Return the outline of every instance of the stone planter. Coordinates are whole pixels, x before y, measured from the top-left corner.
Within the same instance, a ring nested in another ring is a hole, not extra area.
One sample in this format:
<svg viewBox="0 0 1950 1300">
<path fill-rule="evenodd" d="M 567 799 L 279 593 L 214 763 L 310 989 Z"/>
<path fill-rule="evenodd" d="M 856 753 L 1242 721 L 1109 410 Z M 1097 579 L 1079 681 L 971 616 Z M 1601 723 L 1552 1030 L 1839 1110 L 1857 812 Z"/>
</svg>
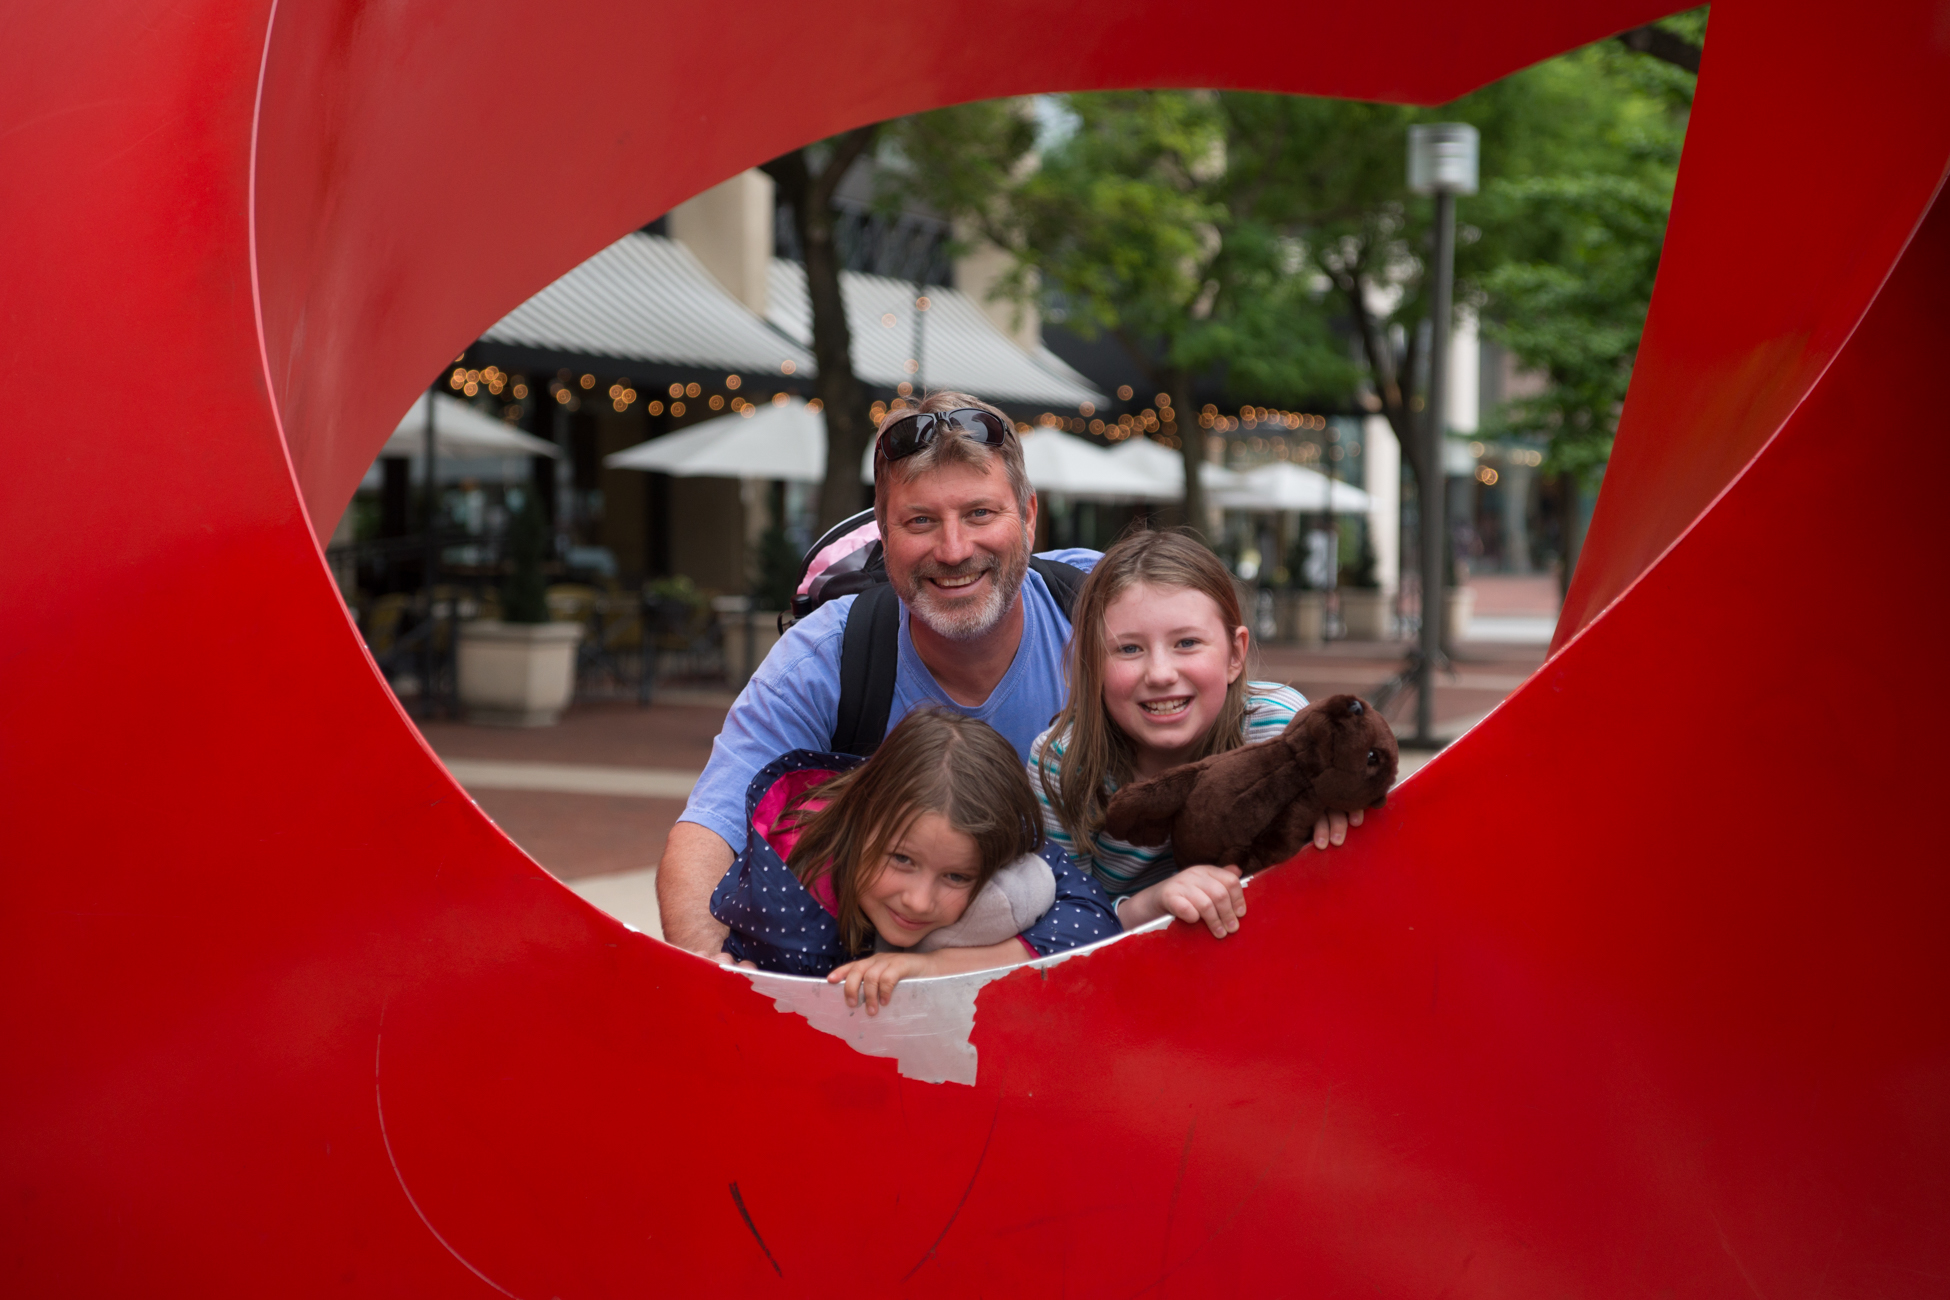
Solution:
<svg viewBox="0 0 1950 1300">
<path fill-rule="evenodd" d="M 583 629 L 576 623 L 510 624 L 486 619 L 461 624 L 457 653 L 458 696 L 466 720 L 475 724 L 528 727 L 553 725 L 571 700 L 575 685 L 576 651 Z"/>
<path fill-rule="evenodd" d="M 1342 587 L 1339 591 L 1340 610 L 1347 640 L 1382 641 L 1394 639 L 1393 594 L 1381 589 Z"/>
<path fill-rule="evenodd" d="M 723 614 L 723 646 L 727 676 L 734 687 L 742 688 L 781 636 L 778 627 L 779 611 L 754 610 L 747 613 Z"/>
<path fill-rule="evenodd" d="M 1444 644 L 1452 644 L 1467 637 L 1475 599 L 1474 590 L 1466 585 L 1447 589 L 1445 593 L 1444 610 Z"/>
<path fill-rule="evenodd" d="M 1279 591 L 1275 596 L 1277 640 L 1284 644 L 1319 645 L 1324 640 L 1326 616 L 1325 592 L 1304 590 L 1300 591 Z"/>
</svg>

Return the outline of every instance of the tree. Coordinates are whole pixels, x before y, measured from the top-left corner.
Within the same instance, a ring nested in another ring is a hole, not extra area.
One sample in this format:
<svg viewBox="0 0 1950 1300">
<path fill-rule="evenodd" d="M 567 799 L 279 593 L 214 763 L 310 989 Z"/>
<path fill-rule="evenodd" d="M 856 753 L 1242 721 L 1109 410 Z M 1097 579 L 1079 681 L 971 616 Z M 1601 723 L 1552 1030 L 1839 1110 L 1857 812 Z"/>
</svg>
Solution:
<svg viewBox="0 0 1950 1300">
<path fill-rule="evenodd" d="M 819 500 L 819 528 L 823 530 L 858 511 L 861 494 L 857 471 L 874 434 L 866 392 L 852 368 L 850 332 L 842 294 L 840 256 L 835 242 L 833 198 L 844 175 L 872 146 L 880 129 L 876 123 L 789 153 L 762 165 L 791 209 L 804 263 L 812 322 L 813 350 L 817 371 L 814 389 L 822 407 L 828 438 L 827 469 Z"/>
<path fill-rule="evenodd" d="M 1014 254 L 1017 266 L 1003 288 L 1022 300 L 1055 299 L 1079 333 L 1113 337 L 1164 398 L 1162 432 L 1177 439 L 1185 469 L 1184 513 L 1191 522 L 1205 517 L 1200 467 L 1205 449 L 1193 413 L 1192 382 L 1216 368 L 1250 387 L 1256 399 L 1292 401 L 1346 389 L 1353 377 L 1316 311 L 1303 302 L 1315 290 L 1294 249 L 1269 229 L 1233 221 L 1224 116 L 1209 93 L 1131 91 L 1054 97 L 1068 129 L 1032 156 L 1033 135 L 1019 104 L 969 105 L 912 118 L 899 137 L 908 163 L 907 191 Z"/>
<path fill-rule="evenodd" d="M 1440 490 L 1422 481 L 1426 368 L 1424 266 L 1432 205 L 1405 192 L 1406 129 L 1416 121 L 1465 120 L 1483 133 L 1483 195 L 1465 201 L 1457 255 L 1458 300 L 1477 309 L 1489 334 L 1545 379 L 1545 392 L 1492 416 L 1493 428 L 1548 437 L 1552 469 L 1586 482 L 1604 461 L 1651 291 L 1693 79 L 1684 66 L 1704 38 L 1703 9 L 1606 43 L 1545 62 L 1435 110 L 1252 93 L 1122 92 L 1057 97 L 1071 129 L 1030 155 L 1019 106 L 996 102 L 924 114 L 894 127 L 912 165 L 905 189 L 1016 254 L 1018 272 L 1007 288 L 1025 301 L 1043 293 L 1058 299 L 1081 332 L 1109 332 L 1153 381 L 1183 422 L 1188 516 L 1201 514 L 1189 393 L 1193 377 L 1223 372 L 1228 388 L 1256 400 L 1294 403 L 1350 395 L 1359 381 L 1407 450 L 1418 491 Z"/>
<path fill-rule="evenodd" d="M 1696 78 L 1685 59 L 1654 49 L 1651 60 L 1636 52 L 1646 43 L 1623 40 L 1587 48 L 1532 70 L 1533 79 L 1575 77 L 1604 111 L 1590 115 L 1590 152 L 1560 160 L 1554 174 L 1502 178 L 1484 189 L 1483 216 L 1501 231 L 1499 261 L 1485 269 L 1477 282 L 1487 336 L 1504 345 L 1524 368 L 1544 381 L 1541 390 L 1489 414 L 1487 433 L 1541 436 L 1547 443 L 1545 471 L 1555 476 L 1565 513 L 1561 581 L 1567 585 L 1582 543 L 1582 500 L 1595 490 L 1609 456 L 1654 285 Z M 1705 15 L 1698 11 L 1668 22 L 1693 36 L 1694 68 Z"/>
<path fill-rule="evenodd" d="M 1615 38 L 1624 48 L 1664 61 L 1696 77 L 1700 69 L 1707 10 L 1703 7 L 1655 23 L 1628 30 Z"/>
<path fill-rule="evenodd" d="M 1481 312 L 1486 332 L 1546 381 L 1543 393 L 1491 415 L 1492 428 L 1546 436 L 1552 469 L 1587 483 L 1606 457 L 1657 266 L 1692 77 L 1607 42 L 1533 67 L 1435 110 L 1242 93 L 1224 96 L 1239 194 L 1252 198 L 1252 216 L 1298 241 L 1328 281 L 1365 365 L 1372 399 L 1406 449 L 1418 494 L 1440 489 L 1421 480 L 1429 430 L 1419 414 L 1425 405 L 1424 268 L 1431 205 L 1405 193 L 1406 128 L 1415 121 L 1466 120 L 1482 132 L 1483 192 L 1463 202 L 1457 254 L 1458 299 Z"/>
</svg>

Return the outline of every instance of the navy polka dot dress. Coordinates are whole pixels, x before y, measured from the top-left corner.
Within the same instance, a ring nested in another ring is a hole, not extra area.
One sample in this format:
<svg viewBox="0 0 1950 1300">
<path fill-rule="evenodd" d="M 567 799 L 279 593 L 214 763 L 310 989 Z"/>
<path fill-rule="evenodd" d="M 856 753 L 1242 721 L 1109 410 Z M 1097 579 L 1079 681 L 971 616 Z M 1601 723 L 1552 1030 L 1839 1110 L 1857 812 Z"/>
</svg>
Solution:
<svg viewBox="0 0 1950 1300">
<path fill-rule="evenodd" d="M 773 829 L 780 815 L 803 791 L 864 761 L 855 757 L 796 749 L 764 767 L 747 787 L 746 812 L 751 829 L 746 848 L 714 890 L 710 912 L 731 929 L 723 950 L 737 961 L 750 961 L 763 970 L 820 978 L 853 958 L 843 948 L 836 918 L 793 874 L 772 839 L 788 842 Z M 1060 847 L 1046 842 L 1038 852 L 1053 869 L 1057 898 L 1049 910 L 1019 938 L 1025 946 L 1024 959 L 1062 951 L 1114 935 L 1120 928 L 1108 897 L 1090 875 L 1077 869 Z"/>
</svg>

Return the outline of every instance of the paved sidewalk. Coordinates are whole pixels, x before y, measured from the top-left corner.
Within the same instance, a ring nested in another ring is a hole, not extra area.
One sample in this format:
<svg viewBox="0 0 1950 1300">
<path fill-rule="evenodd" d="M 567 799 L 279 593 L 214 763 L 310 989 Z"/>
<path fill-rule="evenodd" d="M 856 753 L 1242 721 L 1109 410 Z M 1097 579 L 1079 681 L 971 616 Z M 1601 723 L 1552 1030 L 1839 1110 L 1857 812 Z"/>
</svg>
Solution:
<svg viewBox="0 0 1950 1300">
<path fill-rule="evenodd" d="M 426 723 L 422 734 L 491 819 L 542 865 L 598 906 L 648 934 L 659 935 L 653 873 L 662 846 L 706 760 L 731 696 L 696 694 L 664 699 L 643 710 L 626 701 L 576 704 L 556 727 L 531 729 L 476 727 L 453 722 Z M 1260 647 L 1252 672 L 1259 679 L 1288 682 L 1310 698 L 1345 692 L 1368 696 L 1401 666 L 1407 645 L 1337 643 L 1318 648 Z M 1439 732 L 1451 737 L 1480 719 L 1527 678 L 1544 659 L 1543 646 L 1465 642 L 1457 651 L 1456 673 L 1439 678 L 1435 697 Z M 1404 698 L 1393 711 L 1398 732 L 1412 723 L 1412 702 Z M 1428 753 L 1403 752 L 1403 776 L 1425 763 Z"/>
<path fill-rule="evenodd" d="M 1463 638 L 1464 645 L 1483 642 L 1547 646 L 1554 632 L 1560 605 L 1558 580 L 1555 574 L 1471 574 L 1467 582 L 1475 594 L 1474 615 Z"/>
</svg>

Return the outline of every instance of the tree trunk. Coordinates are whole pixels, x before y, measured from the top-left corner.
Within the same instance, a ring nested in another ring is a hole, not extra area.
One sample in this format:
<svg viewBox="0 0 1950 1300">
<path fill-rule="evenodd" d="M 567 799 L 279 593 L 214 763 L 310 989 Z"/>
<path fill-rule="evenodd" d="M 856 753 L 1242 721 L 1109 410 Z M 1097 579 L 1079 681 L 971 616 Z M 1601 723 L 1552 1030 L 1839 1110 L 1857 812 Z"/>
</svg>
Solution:
<svg viewBox="0 0 1950 1300">
<path fill-rule="evenodd" d="M 1325 265 L 1345 301 L 1373 375 L 1381 412 L 1395 433 L 1415 491 L 1418 524 L 1427 517 L 1424 507 L 1432 486 L 1427 482 L 1424 438 L 1428 421 L 1418 418 L 1414 385 L 1421 336 L 1419 328 L 1408 329 L 1405 355 L 1397 361 L 1383 324 L 1368 312 L 1364 271 L 1359 266 L 1337 269 Z M 1440 611 L 1441 587 L 1439 583 L 1433 598 L 1424 593 L 1423 609 Z M 1400 540 L 1398 554 L 1405 558 L 1419 553 L 1419 546 L 1411 550 L 1404 535 Z M 1443 490 L 1439 481 L 1432 490 Z"/>
<path fill-rule="evenodd" d="M 866 390 L 852 370 L 850 333 L 841 286 L 841 268 L 831 198 L 840 178 L 871 142 L 875 129 L 869 126 L 840 138 L 823 168 L 815 175 L 802 148 L 764 165 L 789 204 L 804 260 L 816 366 L 815 393 L 821 403 L 827 431 L 827 469 L 819 500 L 819 529 L 823 530 L 858 511 L 865 500 L 859 470 L 874 433 Z"/>
<path fill-rule="evenodd" d="M 1616 39 L 1628 48 L 1673 65 L 1695 75 L 1699 73 L 1703 51 L 1701 47 L 1676 34 L 1653 25 L 1645 25 L 1619 34 Z"/>
</svg>

